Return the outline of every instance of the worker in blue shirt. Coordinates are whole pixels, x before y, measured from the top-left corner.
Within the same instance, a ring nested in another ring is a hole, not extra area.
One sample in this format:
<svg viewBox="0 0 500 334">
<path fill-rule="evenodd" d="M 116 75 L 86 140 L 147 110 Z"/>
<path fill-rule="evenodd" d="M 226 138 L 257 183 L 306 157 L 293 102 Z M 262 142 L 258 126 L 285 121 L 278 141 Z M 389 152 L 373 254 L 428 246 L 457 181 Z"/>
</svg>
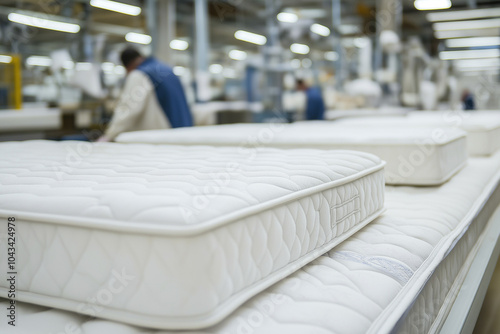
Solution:
<svg viewBox="0 0 500 334">
<path fill-rule="evenodd" d="M 173 72 L 172 68 L 160 62 L 154 58 L 143 57 L 135 48 L 127 48 L 122 52 L 121 57 L 122 62 L 127 71 L 127 76 L 121 96 L 110 123 L 104 135 L 98 141 L 113 141 L 120 133 L 134 131 L 163 129 L 193 126 L 193 120 L 180 79 Z"/>
<path fill-rule="evenodd" d="M 305 115 L 306 120 L 324 120 L 325 108 L 324 102 L 320 88 L 316 87 L 308 87 L 302 79 L 296 80 L 297 90 L 305 92 L 306 96 L 306 108 Z"/>
</svg>

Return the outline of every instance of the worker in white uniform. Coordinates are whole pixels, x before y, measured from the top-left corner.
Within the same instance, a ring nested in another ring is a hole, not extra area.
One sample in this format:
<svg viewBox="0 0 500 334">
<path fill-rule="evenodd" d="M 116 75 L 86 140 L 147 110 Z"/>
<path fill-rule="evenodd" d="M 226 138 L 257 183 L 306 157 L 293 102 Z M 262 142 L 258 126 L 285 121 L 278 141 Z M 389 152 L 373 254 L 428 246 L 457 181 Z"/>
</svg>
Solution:
<svg viewBox="0 0 500 334">
<path fill-rule="evenodd" d="M 122 62 L 127 71 L 127 76 L 122 94 L 116 107 L 111 121 L 104 135 L 100 137 L 98 141 L 113 141 L 120 133 L 134 131 L 163 129 L 192 126 L 193 122 L 182 85 L 179 79 L 173 72 L 172 68 L 152 58 L 144 58 L 135 48 L 127 48 L 122 52 L 121 57 Z"/>
</svg>

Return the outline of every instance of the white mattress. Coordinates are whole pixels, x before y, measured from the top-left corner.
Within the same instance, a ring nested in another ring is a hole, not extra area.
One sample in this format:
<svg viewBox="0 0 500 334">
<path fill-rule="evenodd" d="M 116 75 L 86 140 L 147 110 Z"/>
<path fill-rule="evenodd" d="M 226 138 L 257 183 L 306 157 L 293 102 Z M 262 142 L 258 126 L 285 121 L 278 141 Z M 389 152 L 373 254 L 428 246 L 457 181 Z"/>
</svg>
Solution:
<svg viewBox="0 0 500 334">
<path fill-rule="evenodd" d="M 440 123 L 449 124 L 460 128 L 469 133 L 467 137 L 469 152 L 470 156 L 487 156 L 496 152 L 500 147 L 500 111 L 456 112 L 443 112 L 439 113 L 425 112 L 414 112 L 409 114 L 410 121 L 426 122 L 427 121 L 431 122 L 437 119 Z"/>
<path fill-rule="evenodd" d="M 250 156 L 235 148 L 183 147 L 34 141 L 0 144 L 0 218 L 15 217 L 17 225 L 18 280 L 17 285 L 17 300 L 68 310 L 142 326 L 165 329 L 197 328 L 215 324 L 251 297 L 318 257 L 372 221 L 383 209 L 384 195 L 383 162 L 375 156 L 359 152 L 304 150 L 287 151 L 267 149 Z M 7 296 L 7 281 L 0 282 L 0 296 Z M 0 267 L 6 268 L 6 257 L 3 252 Z M 7 240 L 1 240 L 0 248 L 5 249 Z M 3 234 L 7 224 L 2 224 Z"/>
<path fill-rule="evenodd" d="M 59 109 L 54 109 L 43 108 L 39 109 L 11 110 L 0 110 L 0 132 L 27 131 L 37 131 L 58 129 L 61 127 L 62 123 L 61 113 Z"/>
<path fill-rule="evenodd" d="M 345 128 L 330 122 L 302 122 L 291 125 L 277 124 L 241 124 L 231 125 L 132 132 L 121 134 L 116 140 L 122 143 L 140 143 L 186 145 L 240 146 L 240 150 L 252 152 L 263 146 L 270 146 L 280 148 L 344 149 L 362 151 L 377 155 L 387 162 L 386 171 L 386 183 L 391 184 L 420 185 L 436 185 L 447 181 L 465 165 L 467 158 L 465 132 L 457 129 L 445 128 L 437 132 L 432 128 L 398 129 L 366 128 Z"/>
<path fill-rule="evenodd" d="M 439 187 L 426 188 L 418 187 L 387 187 L 387 211 L 375 221 L 334 249 L 249 301 L 217 326 L 190 333 L 273 333 L 349 333 L 426 333 L 439 327 L 440 318 L 446 315 L 445 310 L 450 303 L 477 244 L 485 237 L 481 232 L 489 216 L 500 201 L 500 192 L 498 186 L 500 163 L 500 152 L 490 158 L 473 158 L 465 169 L 449 182 Z M 154 333 L 158 332 L 107 321 L 95 320 L 62 311 L 18 304 L 19 325 L 14 332 L 4 322 L 0 322 L 0 330 L 4 333 L 63 332 L 68 325 L 84 334 L 106 333 L 111 334 Z M 2 308 L 8 304 L 4 301 L 0 303 Z"/>
<path fill-rule="evenodd" d="M 415 109 L 405 108 L 384 107 L 377 109 L 363 109 L 341 110 L 328 110 L 325 114 L 325 120 L 335 120 L 343 118 L 348 118 L 355 117 L 353 118 L 362 117 L 377 117 L 400 116 L 406 116 L 409 112 Z"/>
<path fill-rule="evenodd" d="M 407 117 L 388 117 L 384 118 L 370 117 L 364 118 L 339 120 L 336 124 L 340 126 L 363 127 L 432 127 L 436 129 L 440 129 L 446 127 L 452 127 L 459 128 L 467 132 L 467 147 L 469 156 L 488 156 L 496 152 L 500 147 L 500 112 L 476 112 L 449 111 L 445 112 L 410 112 Z"/>
</svg>

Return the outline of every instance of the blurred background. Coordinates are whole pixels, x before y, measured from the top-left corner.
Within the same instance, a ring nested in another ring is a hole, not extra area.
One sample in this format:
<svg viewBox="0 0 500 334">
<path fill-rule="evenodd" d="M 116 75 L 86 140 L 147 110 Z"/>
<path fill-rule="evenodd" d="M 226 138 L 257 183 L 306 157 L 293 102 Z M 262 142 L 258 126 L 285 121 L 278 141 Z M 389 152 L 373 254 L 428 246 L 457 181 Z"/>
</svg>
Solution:
<svg viewBox="0 0 500 334">
<path fill-rule="evenodd" d="M 126 74 L 118 55 L 128 45 L 134 45 L 143 53 L 168 63 L 182 82 L 196 125 L 220 124 L 242 122 L 291 121 L 303 118 L 307 98 L 296 86 L 297 79 L 321 90 L 328 118 L 355 110 L 431 110 L 468 108 L 467 100 L 473 99 L 473 109 L 500 109 L 500 2 L 490 0 L 269 0 L 181 0 L 0 0 L 0 140 L 43 138 L 59 138 L 70 135 L 102 131 L 111 116 Z"/>
</svg>

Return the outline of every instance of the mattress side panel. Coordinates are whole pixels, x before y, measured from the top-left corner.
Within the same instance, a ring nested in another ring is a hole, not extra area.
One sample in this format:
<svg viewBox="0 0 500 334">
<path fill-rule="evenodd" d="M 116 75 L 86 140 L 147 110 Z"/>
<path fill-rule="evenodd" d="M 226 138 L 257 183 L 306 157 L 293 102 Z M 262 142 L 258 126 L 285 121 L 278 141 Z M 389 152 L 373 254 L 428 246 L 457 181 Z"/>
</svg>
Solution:
<svg viewBox="0 0 500 334">
<path fill-rule="evenodd" d="M 70 301 L 72 311 L 93 315 L 99 310 L 97 315 L 129 323 L 131 313 L 140 320 L 141 316 L 147 318 L 141 326 L 155 318 L 159 328 L 187 327 L 225 316 L 236 307 L 284 276 L 289 275 L 325 252 L 359 228 L 358 224 L 366 224 L 370 216 L 382 209 L 384 201 L 384 171 L 380 170 L 355 181 L 287 203 L 232 224 L 218 228 L 211 233 L 189 237 L 148 236 L 89 229 L 79 227 L 18 221 L 19 252 L 26 255 L 19 258 L 19 270 L 23 273 L 18 282 L 18 291 L 59 299 L 65 303 L 52 300 L 44 305 L 65 308 Z M 5 296 L 6 283 L 2 281 L 0 295 Z M 39 303 L 39 298 L 35 301 L 27 297 L 25 301 Z M 170 324 L 180 319 L 180 323 Z"/>
</svg>

